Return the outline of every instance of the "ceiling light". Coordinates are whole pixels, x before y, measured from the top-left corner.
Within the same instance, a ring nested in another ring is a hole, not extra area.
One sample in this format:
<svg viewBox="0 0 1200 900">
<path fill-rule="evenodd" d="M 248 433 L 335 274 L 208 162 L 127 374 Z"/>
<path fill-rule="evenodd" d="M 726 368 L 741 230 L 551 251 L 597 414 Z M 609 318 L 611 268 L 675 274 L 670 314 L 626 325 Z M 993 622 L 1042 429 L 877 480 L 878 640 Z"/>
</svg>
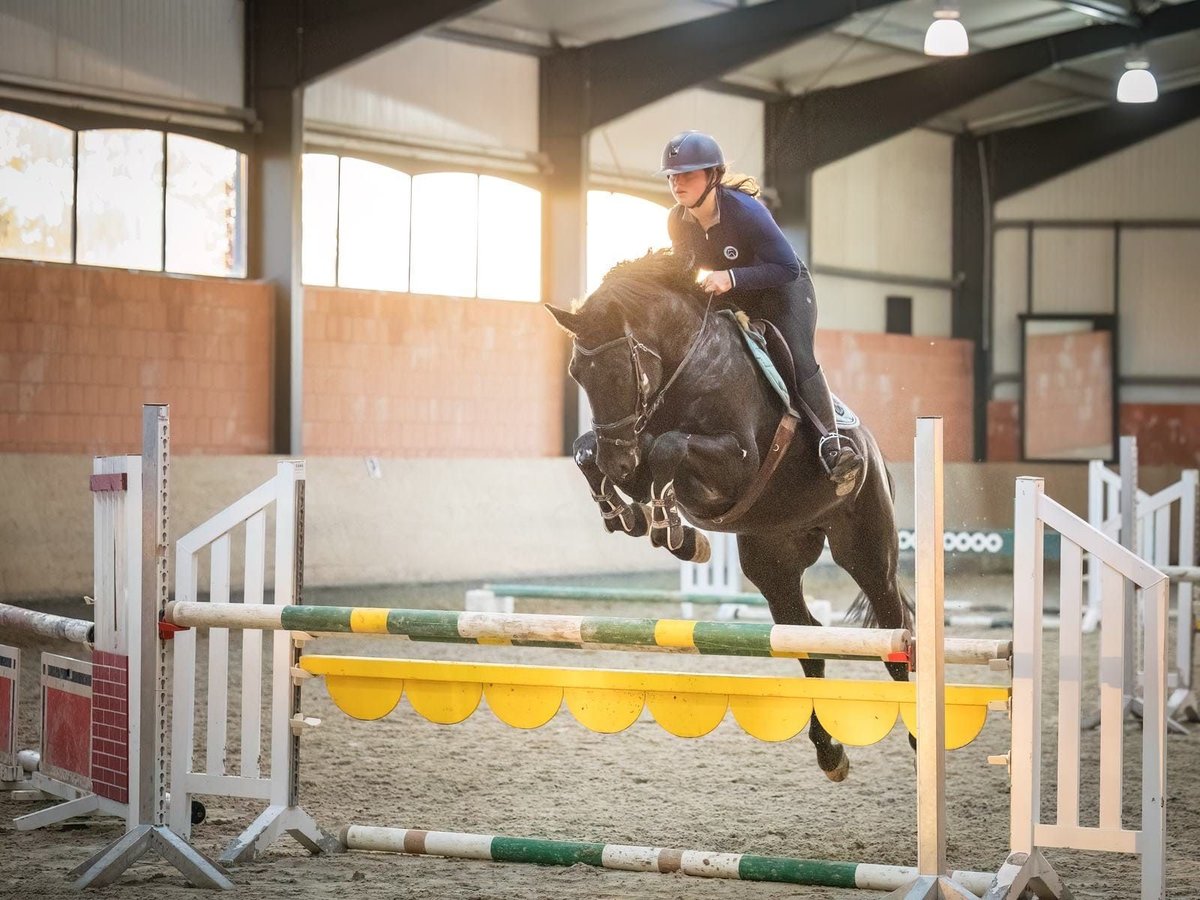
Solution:
<svg viewBox="0 0 1200 900">
<path fill-rule="evenodd" d="M 957 5 L 943 4 L 934 12 L 934 19 L 926 32 L 924 44 L 924 54 L 932 56 L 963 56 L 968 54 L 968 35 L 959 18 L 960 14 Z"/>
<path fill-rule="evenodd" d="M 1120 78 L 1117 88 L 1117 100 L 1124 103 L 1148 103 L 1155 102 L 1158 97 L 1158 88 L 1154 76 L 1150 70 L 1148 62 L 1139 59 L 1126 62 L 1126 70 Z"/>
</svg>

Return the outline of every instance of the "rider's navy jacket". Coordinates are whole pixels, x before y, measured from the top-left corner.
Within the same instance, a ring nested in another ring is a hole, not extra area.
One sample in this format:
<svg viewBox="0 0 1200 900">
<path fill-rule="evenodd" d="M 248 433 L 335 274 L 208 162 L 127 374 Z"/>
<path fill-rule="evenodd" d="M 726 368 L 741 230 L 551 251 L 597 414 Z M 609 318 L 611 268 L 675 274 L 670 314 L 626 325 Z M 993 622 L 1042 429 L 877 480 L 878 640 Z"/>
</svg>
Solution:
<svg viewBox="0 0 1200 900">
<path fill-rule="evenodd" d="M 729 270 L 736 291 L 752 291 L 781 287 L 797 279 L 802 269 L 795 252 L 764 205 L 748 194 L 723 186 L 716 188 L 719 219 L 706 233 L 692 215 L 681 205 L 677 205 L 669 212 L 668 229 L 675 253 L 693 254 L 696 267 L 713 271 Z"/>
</svg>

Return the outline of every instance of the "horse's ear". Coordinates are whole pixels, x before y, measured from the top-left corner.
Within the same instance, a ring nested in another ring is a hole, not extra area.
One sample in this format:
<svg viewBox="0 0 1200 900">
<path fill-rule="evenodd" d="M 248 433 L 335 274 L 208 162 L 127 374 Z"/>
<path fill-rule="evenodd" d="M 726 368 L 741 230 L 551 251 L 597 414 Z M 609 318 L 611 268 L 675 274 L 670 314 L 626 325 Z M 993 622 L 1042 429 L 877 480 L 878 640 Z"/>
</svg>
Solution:
<svg viewBox="0 0 1200 900">
<path fill-rule="evenodd" d="M 578 334 L 580 328 L 582 323 L 579 315 L 553 306 L 549 304 L 543 304 L 548 311 L 555 319 L 562 328 L 573 335 Z"/>
</svg>

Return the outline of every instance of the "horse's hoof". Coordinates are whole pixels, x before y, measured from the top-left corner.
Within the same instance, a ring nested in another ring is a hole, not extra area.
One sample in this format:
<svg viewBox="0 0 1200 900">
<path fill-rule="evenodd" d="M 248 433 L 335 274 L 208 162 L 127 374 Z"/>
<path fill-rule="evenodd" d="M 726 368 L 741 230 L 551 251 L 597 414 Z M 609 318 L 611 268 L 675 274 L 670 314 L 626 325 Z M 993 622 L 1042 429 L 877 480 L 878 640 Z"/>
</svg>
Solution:
<svg viewBox="0 0 1200 900">
<path fill-rule="evenodd" d="M 691 562 L 699 564 L 703 564 L 709 562 L 711 555 L 711 548 L 710 543 L 704 534 L 696 530 L 695 535 L 695 549 L 692 557 Z"/>
<path fill-rule="evenodd" d="M 848 757 L 843 749 L 841 758 L 838 764 L 833 769 L 825 771 L 826 776 L 831 782 L 838 783 L 843 781 L 847 778 L 850 768 Z"/>
</svg>

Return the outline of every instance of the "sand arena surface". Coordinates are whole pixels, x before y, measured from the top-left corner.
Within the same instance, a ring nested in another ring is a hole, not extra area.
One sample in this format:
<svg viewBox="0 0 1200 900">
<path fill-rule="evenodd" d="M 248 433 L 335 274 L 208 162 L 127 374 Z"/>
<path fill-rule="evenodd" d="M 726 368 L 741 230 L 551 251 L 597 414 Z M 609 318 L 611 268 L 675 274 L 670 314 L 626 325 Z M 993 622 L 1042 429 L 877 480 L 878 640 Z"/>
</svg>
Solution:
<svg viewBox="0 0 1200 900">
<path fill-rule="evenodd" d="M 436 726 L 413 712 L 406 699 L 388 718 L 374 722 L 352 721 L 333 706 L 320 682 L 304 687 L 305 713 L 324 721 L 301 740 L 301 804 L 332 832 L 346 822 L 908 865 L 915 863 L 916 817 L 914 758 L 902 725 L 873 747 L 850 748 L 850 780 L 833 785 L 819 772 L 807 734 L 781 744 L 762 743 L 746 735 L 728 718 L 707 737 L 687 741 L 666 733 L 647 714 L 621 735 L 598 735 L 578 724 L 565 709 L 542 729 L 526 732 L 504 726 L 483 707 L 461 726 Z M 235 896 L 268 900 L 307 898 L 618 898 L 845 898 L 873 896 L 857 891 L 608 871 L 582 866 L 559 868 L 362 853 L 311 858 L 290 839 L 282 839 L 258 861 L 234 868 Z M 985 757 L 1008 750 L 1009 726 L 1003 714 L 992 714 L 978 741 L 948 755 L 949 863 L 956 868 L 995 870 L 1008 847 L 1008 796 L 1005 769 L 985 764 Z M 603 667 L 800 675 L 793 661 L 423 644 L 368 637 L 334 636 L 310 644 L 312 652 Z M 122 833 L 116 820 L 100 819 L 27 833 L 15 832 L 10 818 L 36 808 L 0 793 L 0 898 L 71 897 L 67 872 Z M 1168 895 L 1173 898 L 1200 898 L 1200 725 L 1188 736 L 1170 738 L 1168 761 Z M 1051 850 L 1049 856 L 1080 899 L 1112 900 L 1139 896 L 1136 859 Z M 308 603 L 462 608 L 462 584 L 389 590 L 307 592 Z M 176 871 L 149 857 L 104 893 L 116 900 L 194 900 L 198 895 Z M 208 821 L 193 831 L 197 846 L 214 856 L 262 810 L 258 803 L 219 798 L 208 801 Z M 71 655 L 76 648 L 0 638 L 23 648 L 22 746 L 36 745 L 37 655 L 42 648 Z M 1011 581 L 1003 575 L 947 578 L 947 597 L 1011 604 Z M 669 606 L 527 603 L 520 610 L 658 616 L 677 615 Z M 1126 822 L 1138 821 L 1140 729 L 1127 724 Z M 1095 821 L 1099 738 L 1091 732 L 1084 739 L 1083 822 Z M 845 577 L 818 572 L 809 579 L 808 592 L 844 607 L 854 594 Z M 1053 810 L 1055 718 L 1045 719 L 1044 791 Z M 831 677 L 885 677 L 881 664 L 830 662 Z M 670 575 L 587 580 L 594 584 L 672 588 Z M 954 668 L 950 681 L 990 681 L 1000 677 L 985 670 Z M 1047 635 L 1047 670 L 1057 671 L 1057 634 Z M 237 763 L 237 722 L 230 724 L 231 760 Z M 961 636 L 997 637 L 998 632 L 957 629 Z M 51 611 L 86 616 L 77 605 L 64 605 Z M 236 653 L 230 676 L 235 688 L 240 666 Z"/>
</svg>

